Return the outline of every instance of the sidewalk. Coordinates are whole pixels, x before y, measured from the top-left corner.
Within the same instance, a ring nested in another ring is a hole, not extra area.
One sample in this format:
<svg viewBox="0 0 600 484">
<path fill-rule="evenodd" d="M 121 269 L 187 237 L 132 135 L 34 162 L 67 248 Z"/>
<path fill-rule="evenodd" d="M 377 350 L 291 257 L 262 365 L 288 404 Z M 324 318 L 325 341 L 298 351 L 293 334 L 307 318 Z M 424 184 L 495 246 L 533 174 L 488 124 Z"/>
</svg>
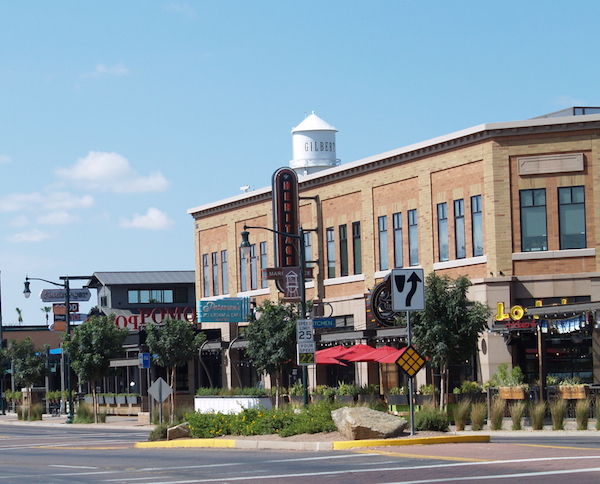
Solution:
<svg viewBox="0 0 600 484">
<path fill-rule="evenodd" d="M 24 421 L 18 420 L 16 412 L 6 412 L 6 415 L 0 415 L 0 425 L 6 424 L 15 425 L 59 426 L 66 425 L 75 427 L 88 429 L 92 428 L 111 429 L 125 429 L 139 431 L 146 431 L 150 432 L 154 429 L 153 425 L 144 424 L 139 422 L 137 416 L 106 416 L 106 423 L 90 424 L 66 424 L 67 415 L 51 416 L 44 413 L 42 421 Z"/>
</svg>

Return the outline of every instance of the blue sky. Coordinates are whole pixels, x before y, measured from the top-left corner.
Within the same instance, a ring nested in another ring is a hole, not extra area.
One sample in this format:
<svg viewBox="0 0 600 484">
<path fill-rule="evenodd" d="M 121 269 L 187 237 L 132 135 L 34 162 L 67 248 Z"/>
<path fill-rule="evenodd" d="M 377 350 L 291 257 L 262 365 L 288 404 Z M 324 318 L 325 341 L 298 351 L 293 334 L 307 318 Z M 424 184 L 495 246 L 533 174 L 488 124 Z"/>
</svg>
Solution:
<svg viewBox="0 0 600 484">
<path fill-rule="evenodd" d="M 38 291 L 53 286 L 32 281 L 33 296 L 27 301 L 22 296 L 24 275 L 56 281 L 62 276 L 91 275 L 94 271 L 187 270 L 194 269 L 193 222 L 187 209 L 239 194 L 241 186 L 266 187 L 274 170 L 289 163 L 292 155 L 291 130 L 312 111 L 337 128 L 337 156 L 346 163 L 483 123 L 522 120 L 576 105 L 599 106 L 597 20 L 600 16 L 600 1 L 350 1 L 241 1 L 104 0 L 100 2 L 48 0 L 0 1 L 0 260 L 3 324 L 17 324 L 17 307 L 22 309 L 24 324 L 44 324 Z"/>
</svg>

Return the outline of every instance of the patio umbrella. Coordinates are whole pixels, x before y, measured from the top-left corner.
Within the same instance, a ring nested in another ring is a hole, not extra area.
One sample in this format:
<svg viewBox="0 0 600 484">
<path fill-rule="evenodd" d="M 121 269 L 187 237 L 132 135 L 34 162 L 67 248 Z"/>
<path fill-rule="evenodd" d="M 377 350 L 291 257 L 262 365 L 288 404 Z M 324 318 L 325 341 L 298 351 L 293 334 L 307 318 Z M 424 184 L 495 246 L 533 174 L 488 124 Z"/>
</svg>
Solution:
<svg viewBox="0 0 600 484">
<path fill-rule="evenodd" d="M 332 347 L 326 348 L 316 351 L 315 355 L 318 355 L 336 358 L 341 354 L 347 351 L 348 349 L 349 348 L 341 345 L 337 345 Z"/>
<path fill-rule="evenodd" d="M 351 347 L 347 348 L 347 350 L 337 355 L 336 358 L 341 359 L 348 361 L 363 361 L 359 358 L 368 353 L 372 352 L 374 348 L 370 346 L 363 344 L 358 344 Z"/>
<path fill-rule="evenodd" d="M 400 356 L 404 353 L 407 347 L 403 348 L 389 353 L 377 359 L 376 361 L 380 363 L 396 363 L 396 362 Z"/>
<path fill-rule="evenodd" d="M 333 357 L 328 356 L 324 355 L 319 355 L 317 351 L 315 354 L 315 360 L 316 364 L 335 364 L 343 366 L 348 366 L 345 363 Z"/>
<path fill-rule="evenodd" d="M 397 349 L 386 345 L 375 349 L 371 348 L 371 351 L 361 354 L 354 355 L 348 358 L 344 356 L 344 360 L 358 362 L 356 361 L 365 362 L 375 362 L 379 358 L 384 356 L 390 353 L 398 351 Z"/>
</svg>

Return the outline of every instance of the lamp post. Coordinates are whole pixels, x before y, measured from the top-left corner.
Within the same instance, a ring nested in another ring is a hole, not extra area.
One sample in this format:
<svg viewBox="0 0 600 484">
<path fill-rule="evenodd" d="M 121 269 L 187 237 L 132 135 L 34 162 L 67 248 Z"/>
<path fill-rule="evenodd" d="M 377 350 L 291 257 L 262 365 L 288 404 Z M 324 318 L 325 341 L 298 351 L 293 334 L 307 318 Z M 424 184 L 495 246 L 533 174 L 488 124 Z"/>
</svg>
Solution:
<svg viewBox="0 0 600 484">
<path fill-rule="evenodd" d="M 90 279 L 86 276 L 65 276 L 59 278 L 65 282 L 63 283 L 59 283 L 39 278 L 31 278 L 26 276 L 24 284 L 24 289 L 23 293 L 25 298 L 29 298 L 31 294 L 30 285 L 29 281 L 33 280 L 42 281 L 65 289 L 65 304 L 66 314 L 65 318 L 66 322 L 66 332 L 69 336 L 71 330 L 70 319 L 70 279 Z M 68 406 L 66 423 L 73 423 L 74 416 L 72 388 L 70 365 L 70 358 L 65 354 L 63 348 L 63 356 L 65 359 L 65 370 L 67 382 L 67 395 Z"/>
<path fill-rule="evenodd" d="M 251 248 L 251 245 L 248 238 L 249 234 L 248 229 L 258 229 L 267 230 L 273 233 L 287 237 L 298 239 L 299 243 L 300 282 L 301 319 L 306 318 L 307 308 L 305 283 L 306 281 L 306 267 L 305 248 L 304 231 L 302 227 L 299 228 L 299 233 L 297 234 L 278 231 L 267 227 L 251 226 L 244 225 L 244 230 L 241 232 L 242 240 L 240 248 L 247 256 Z M 303 394 L 303 400 L 304 406 L 308 405 L 308 374 L 306 365 L 302 365 Z"/>
</svg>

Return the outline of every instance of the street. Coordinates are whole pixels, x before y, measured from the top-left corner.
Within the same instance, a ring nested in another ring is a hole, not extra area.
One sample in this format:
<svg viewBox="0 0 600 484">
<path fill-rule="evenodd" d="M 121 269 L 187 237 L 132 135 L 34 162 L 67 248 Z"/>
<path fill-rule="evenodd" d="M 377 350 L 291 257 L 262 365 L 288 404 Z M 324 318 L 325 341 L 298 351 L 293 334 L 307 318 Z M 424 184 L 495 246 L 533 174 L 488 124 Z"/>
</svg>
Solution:
<svg viewBox="0 0 600 484">
<path fill-rule="evenodd" d="M 600 479 L 600 443 L 595 432 L 559 437 L 551 432 L 492 436 L 492 442 L 484 444 L 450 444 L 364 448 L 346 451 L 306 452 L 224 449 L 134 449 L 133 443 L 147 440 L 147 432 L 136 429 L 88 429 L 63 425 L 48 427 L 29 425 L 1 425 L 0 430 L 0 483 L 56 484 L 95 483 L 181 484 L 186 483 L 242 483 L 285 482 L 289 484 L 326 481 L 330 484 L 370 484 L 456 482 L 488 481 L 493 483 L 527 479 L 528 483 L 554 484 L 573 478 L 579 483 L 597 483 Z"/>
</svg>

